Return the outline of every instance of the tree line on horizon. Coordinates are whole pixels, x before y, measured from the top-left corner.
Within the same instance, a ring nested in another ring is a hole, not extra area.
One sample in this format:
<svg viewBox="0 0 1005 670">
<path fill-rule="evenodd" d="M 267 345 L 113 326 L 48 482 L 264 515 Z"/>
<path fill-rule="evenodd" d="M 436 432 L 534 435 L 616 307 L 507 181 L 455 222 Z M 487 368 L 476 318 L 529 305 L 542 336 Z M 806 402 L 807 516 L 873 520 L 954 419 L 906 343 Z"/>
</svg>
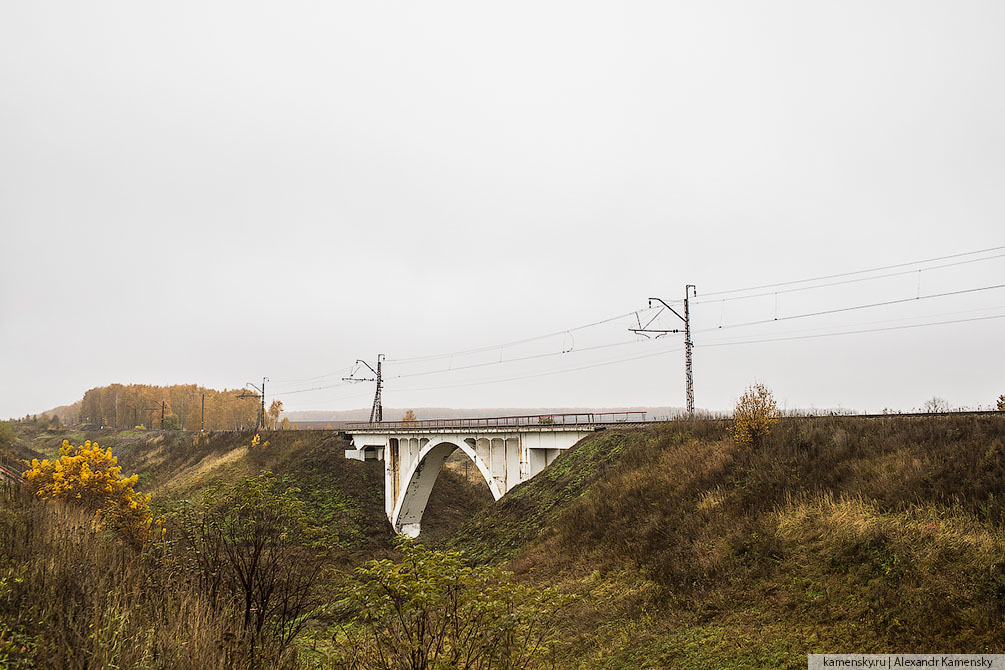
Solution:
<svg viewBox="0 0 1005 670">
<path fill-rule="evenodd" d="M 112 384 L 107 386 L 94 388 L 87 391 L 80 403 L 77 421 L 84 425 L 125 429 L 140 426 L 147 428 L 180 429 L 232 430 L 251 429 L 257 425 L 261 402 L 257 395 L 246 395 L 240 390 L 216 390 L 193 384 L 165 386 L 134 384 Z M 202 402 L 205 395 L 205 414 L 203 425 Z"/>
</svg>

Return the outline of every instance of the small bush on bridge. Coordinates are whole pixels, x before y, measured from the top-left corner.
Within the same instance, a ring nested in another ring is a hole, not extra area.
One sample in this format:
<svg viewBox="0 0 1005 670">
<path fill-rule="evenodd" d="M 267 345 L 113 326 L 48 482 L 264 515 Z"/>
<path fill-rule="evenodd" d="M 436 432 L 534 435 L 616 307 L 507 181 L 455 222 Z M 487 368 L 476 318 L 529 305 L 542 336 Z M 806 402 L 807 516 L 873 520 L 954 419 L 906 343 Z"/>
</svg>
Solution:
<svg viewBox="0 0 1005 670">
<path fill-rule="evenodd" d="M 372 560 L 356 570 L 341 607 L 348 622 L 341 628 L 348 644 L 340 645 L 346 656 L 339 667 L 366 670 L 371 668 L 413 670 L 421 668 L 496 669 L 534 668 L 542 661 L 551 640 L 550 620 L 565 599 L 552 589 L 537 589 L 510 582 L 511 575 L 493 566 L 469 567 L 461 553 L 429 550 L 422 545 L 404 541 L 398 546 L 403 555 L 400 561 Z"/>
</svg>

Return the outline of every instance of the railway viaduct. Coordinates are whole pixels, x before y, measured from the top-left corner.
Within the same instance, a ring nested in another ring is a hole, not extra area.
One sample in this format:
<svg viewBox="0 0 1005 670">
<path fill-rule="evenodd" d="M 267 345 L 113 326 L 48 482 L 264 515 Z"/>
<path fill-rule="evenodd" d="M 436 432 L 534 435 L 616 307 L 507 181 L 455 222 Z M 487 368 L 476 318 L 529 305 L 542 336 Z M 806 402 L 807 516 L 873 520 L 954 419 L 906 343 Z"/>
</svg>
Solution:
<svg viewBox="0 0 1005 670">
<path fill-rule="evenodd" d="M 421 519 L 437 476 L 448 457 L 458 449 L 469 458 L 488 485 L 494 499 L 498 500 L 516 486 L 538 474 L 562 452 L 594 432 L 614 423 L 645 421 L 645 412 L 620 413 L 556 414 L 476 419 L 459 419 L 348 424 L 344 429 L 354 448 L 346 451 L 346 457 L 359 460 L 382 460 L 384 465 L 385 512 L 396 532 L 412 537 L 419 535 Z"/>
</svg>

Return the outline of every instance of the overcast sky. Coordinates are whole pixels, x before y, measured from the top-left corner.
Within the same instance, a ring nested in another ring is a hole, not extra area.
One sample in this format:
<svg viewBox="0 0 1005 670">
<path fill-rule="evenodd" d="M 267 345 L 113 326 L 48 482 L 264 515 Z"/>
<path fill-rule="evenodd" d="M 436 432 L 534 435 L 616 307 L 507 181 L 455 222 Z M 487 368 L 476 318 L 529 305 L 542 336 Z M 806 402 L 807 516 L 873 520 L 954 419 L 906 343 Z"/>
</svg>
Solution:
<svg viewBox="0 0 1005 670">
<path fill-rule="evenodd" d="M 335 385 L 355 358 L 387 354 L 386 406 L 526 407 L 684 404 L 682 336 L 639 342 L 627 329 L 655 311 L 574 332 L 572 328 L 645 308 L 650 295 L 677 300 L 692 283 L 696 406 L 725 409 L 756 379 L 768 385 L 785 407 L 915 408 L 936 394 L 954 405 L 990 405 L 1005 389 L 1004 320 L 1005 289 L 992 289 L 796 319 L 786 317 L 1005 283 L 1005 249 L 847 278 L 905 274 L 774 296 L 775 291 L 820 284 L 789 284 L 748 300 L 717 301 L 710 293 L 942 257 L 1005 246 L 1005 3 L 999 2 L 378 2 L 3 2 L 0 21 L 0 416 L 18 416 L 75 401 L 89 388 L 114 382 L 239 387 L 268 375 L 288 410 L 368 407 L 373 384 Z M 550 333 L 561 335 L 469 354 L 419 361 L 405 359 L 498 345 Z M 979 318 L 960 323 L 791 340 L 781 338 Z M 663 312 L 652 327 L 674 328 L 676 317 Z"/>
</svg>

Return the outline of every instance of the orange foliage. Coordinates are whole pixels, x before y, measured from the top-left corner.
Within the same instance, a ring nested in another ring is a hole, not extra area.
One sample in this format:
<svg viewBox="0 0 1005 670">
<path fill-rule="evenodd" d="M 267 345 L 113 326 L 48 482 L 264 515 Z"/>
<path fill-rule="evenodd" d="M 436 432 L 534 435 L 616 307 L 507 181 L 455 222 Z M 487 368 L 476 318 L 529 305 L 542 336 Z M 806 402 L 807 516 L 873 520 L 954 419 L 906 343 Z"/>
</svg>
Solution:
<svg viewBox="0 0 1005 670">
<path fill-rule="evenodd" d="M 256 424 L 260 405 L 257 397 L 242 394 L 239 390 L 216 390 L 194 385 L 157 386 L 113 384 L 88 390 L 81 401 L 76 419 L 80 424 L 126 429 L 141 424 L 152 429 L 169 429 L 171 424 L 184 429 L 197 430 L 204 426 L 206 430 L 237 430 L 253 428 Z M 205 414 L 203 418 L 203 394 L 205 398 Z M 178 418 L 168 421 L 168 415 L 174 415 Z M 162 410 L 165 417 L 165 424 L 161 422 Z"/>
<path fill-rule="evenodd" d="M 746 446 L 758 446 L 771 431 L 778 420 L 777 404 L 770 390 L 760 383 L 755 383 L 746 389 L 738 402 L 734 412 L 734 437 L 737 443 Z"/>
</svg>

